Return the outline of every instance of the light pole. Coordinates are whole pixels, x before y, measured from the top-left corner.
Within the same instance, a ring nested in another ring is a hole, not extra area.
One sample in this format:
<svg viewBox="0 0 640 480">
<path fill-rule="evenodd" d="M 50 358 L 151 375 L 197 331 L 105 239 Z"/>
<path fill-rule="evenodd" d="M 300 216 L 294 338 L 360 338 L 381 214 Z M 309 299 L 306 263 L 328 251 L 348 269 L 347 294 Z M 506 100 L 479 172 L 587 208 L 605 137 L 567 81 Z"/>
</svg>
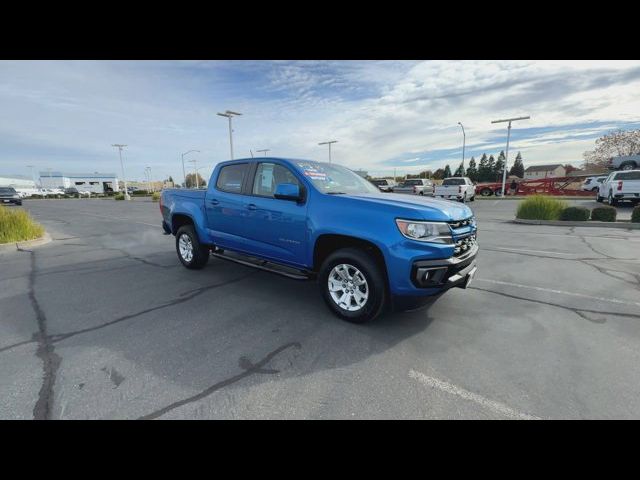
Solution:
<svg viewBox="0 0 640 480">
<path fill-rule="evenodd" d="M 33 182 L 34 180 L 34 185 L 36 185 L 34 174 L 34 166 L 32 165 L 27 165 L 28 169 L 29 167 L 31 172 L 31 178 Z"/>
<path fill-rule="evenodd" d="M 264 152 L 264 156 L 266 157 L 266 152 L 270 151 L 270 149 L 259 149 L 261 150 L 256 150 L 256 152 Z"/>
<path fill-rule="evenodd" d="M 194 163 L 194 169 L 196 185 L 196 189 L 199 188 L 199 182 L 197 164 L 197 159 L 187 161 L 190 163 Z M 186 180 L 185 183 L 186 185 Z"/>
<path fill-rule="evenodd" d="M 232 160 L 234 159 L 233 152 L 233 146 L 232 131 L 233 133 L 232 124 L 232 118 L 234 115 L 239 116 L 243 114 L 236 112 L 234 112 L 226 109 L 225 113 L 217 113 L 217 115 L 221 116 L 226 117 L 228 118 L 229 126 L 229 130 L 230 152 L 230 159 Z"/>
<path fill-rule="evenodd" d="M 117 147 L 119 150 L 119 154 L 121 165 L 122 174 L 124 187 L 124 196 L 125 200 L 130 200 L 130 197 L 128 192 L 124 169 L 122 158 L 122 149 L 128 145 L 118 144 L 112 144 L 113 147 Z"/>
<path fill-rule="evenodd" d="M 147 178 L 148 187 L 148 191 L 150 191 L 152 190 L 151 181 L 151 169 L 148 165 L 145 169 L 145 174 Z"/>
<path fill-rule="evenodd" d="M 506 148 L 505 159 L 503 171 L 502 188 L 501 193 L 502 191 L 502 198 L 506 197 L 505 193 L 506 179 L 507 164 L 508 160 L 509 146 L 511 126 L 512 121 L 516 121 L 521 120 L 530 119 L 530 116 L 523 117 L 518 117 L 500 120 L 492 121 L 491 124 L 497 123 L 501 123 L 508 122 L 508 132 Z"/>
<path fill-rule="evenodd" d="M 320 145 L 328 145 L 329 155 L 329 163 L 331 163 L 331 144 L 336 143 L 338 142 L 336 140 L 332 140 L 332 141 L 321 142 L 317 144 Z"/>
<path fill-rule="evenodd" d="M 200 151 L 198 150 L 190 150 L 186 152 L 182 154 L 181 153 L 182 161 L 183 175 L 184 185 L 186 189 L 186 175 L 184 161 L 184 156 L 188 154 L 193 152 L 197 152 L 200 153 Z"/>
<path fill-rule="evenodd" d="M 466 136 L 465 131 L 463 126 L 461 122 L 459 122 L 457 123 L 461 126 L 463 134 L 463 140 L 462 159 L 462 165 L 463 175 L 461 176 L 464 176 L 464 164 L 465 154 Z"/>
</svg>

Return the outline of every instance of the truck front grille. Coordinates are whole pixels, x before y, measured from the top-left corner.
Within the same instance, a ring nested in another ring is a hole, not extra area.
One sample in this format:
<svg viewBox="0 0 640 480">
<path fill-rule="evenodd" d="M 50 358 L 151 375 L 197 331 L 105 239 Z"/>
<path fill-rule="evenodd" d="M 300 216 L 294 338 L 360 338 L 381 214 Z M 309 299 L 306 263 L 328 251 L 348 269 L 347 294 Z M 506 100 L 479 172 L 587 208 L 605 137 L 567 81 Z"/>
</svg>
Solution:
<svg viewBox="0 0 640 480">
<path fill-rule="evenodd" d="M 460 257 L 465 255 L 473 246 L 477 244 L 476 238 L 476 234 L 472 234 L 460 239 L 455 242 L 454 257 Z"/>
</svg>

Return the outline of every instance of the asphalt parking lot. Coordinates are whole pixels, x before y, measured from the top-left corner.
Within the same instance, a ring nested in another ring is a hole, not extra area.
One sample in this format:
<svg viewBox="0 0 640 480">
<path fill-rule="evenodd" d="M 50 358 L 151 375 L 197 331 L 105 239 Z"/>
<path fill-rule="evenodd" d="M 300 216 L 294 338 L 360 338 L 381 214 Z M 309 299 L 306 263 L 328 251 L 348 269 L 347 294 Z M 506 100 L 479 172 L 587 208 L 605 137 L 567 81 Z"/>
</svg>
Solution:
<svg viewBox="0 0 640 480">
<path fill-rule="evenodd" d="M 172 236 L 162 236 L 158 204 L 140 201 L 78 200 L 25 200 L 24 207 L 52 234 L 53 242 L 30 250 L 0 252 L 0 419 L 102 419 L 337 418 L 341 419 L 388 418 L 479 419 L 640 418 L 640 230 L 540 226 L 511 224 L 518 200 L 489 199 L 470 203 L 478 218 L 480 247 L 478 276 L 467 290 L 452 289 L 426 310 L 385 315 L 368 325 L 353 325 L 335 318 L 324 305 L 315 282 L 299 282 L 213 258 L 203 271 L 190 271 L 179 265 Z"/>
</svg>

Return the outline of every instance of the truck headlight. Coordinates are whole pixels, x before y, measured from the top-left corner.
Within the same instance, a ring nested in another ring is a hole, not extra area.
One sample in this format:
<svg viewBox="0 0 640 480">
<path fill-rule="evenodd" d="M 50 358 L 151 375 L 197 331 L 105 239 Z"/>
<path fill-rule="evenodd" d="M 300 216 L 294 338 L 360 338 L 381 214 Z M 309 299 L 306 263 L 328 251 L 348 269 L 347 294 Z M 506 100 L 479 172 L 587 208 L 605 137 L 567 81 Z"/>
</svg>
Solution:
<svg viewBox="0 0 640 480">
<path fill-rule="evenodd" d="M 406 237 L 413 240 L 435 243 L 448 244 L 453 244 L 453 239 L 449 225 L 443 222 L 427 222 L 396 219 L 396 223 L 401 233 Z"/>
</svg>

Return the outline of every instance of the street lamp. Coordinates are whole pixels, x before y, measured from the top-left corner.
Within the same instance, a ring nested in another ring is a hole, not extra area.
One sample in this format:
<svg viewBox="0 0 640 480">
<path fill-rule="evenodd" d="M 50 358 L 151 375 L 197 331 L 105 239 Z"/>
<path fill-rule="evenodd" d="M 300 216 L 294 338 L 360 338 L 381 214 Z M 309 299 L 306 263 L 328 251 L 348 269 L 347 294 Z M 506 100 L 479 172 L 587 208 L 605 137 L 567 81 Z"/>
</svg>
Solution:
<svg viewBox="0 0 640 480">
<path fill-rule="evenodd" d="M 464 128 L 461 122 L 459 122 L 457 123 L 461 126 L 463 134 L 463 142 L 462 159 L 462 163 L 463 177 L 464 175 L 464 166 L 465 152 L 466 136 Z"/>
<path fill-rule="evenodd" d="M 492 124 L 497 123 L 501 123 L 508 122 L 508 134 L 507 139 L 505 159 L 503 172 L 502 187 L 502 198 L 506 197 L 505 193 L 506 179 L 507 164 L 508 160 L 509 146 L 511 126 L 512 121 L 516 121 L 521 120 L 530 119 L 530 116 L 526 116 L 524 117 L 518 117 L 512 118 L 493 121 L 491 122 Z"/>
<path fill-rule="evenodd" d="M 200 151 L 198 150 L 190 150 L 186 152 L 182 154 L 181 153 L 182 161 L 183 175 L 184 185 L 186 189 L 186 175 L 184 161 L 184 156 L 188 154 L 193 152 L 197 152 L 200 153 Z"/>
<path fill-rule="evenodd" d="M 119 154 L 121 165 L 122 173 L 124 188 L 124 196 L 125 200 L 130 200 L 130 196 L 128 192 L 124 169 L 122 158 L 122 149 L 128 145 L 118 144 L 112 144 L 113 147 L 117 147 L 119 150 Z"/>
<path fill-rule="evenodd" d="M 329 163 L 331 163 L 331 144 L 336 143 L 338 142 L 336 140 L 332 140 L 332 141 L 321 142 L 317 144 L 320 145 L 328 145 L 329 155 Z"/>
<path fill-rule="evenodd" d="M 196 188 L 199 188 L 198 167 L 197 169 L 197 159 L 187 161 L 190 163 L 193 163 L 194 165 L 195 178 L 196 184 Z M 185 188 L 186 186 L 186 179 L 185 181 Z"/>
<path fill-rule="evenodd" d="M 261 150 L 256 150 L 256 152 L 264 152 L 264 156 L 266 157 L 266 152 L 270 151 L 270 149 L 259 149 Z"/>
<path fill-rule="evenodd" d="M 225 113 L 217 113 L 217 115 L 221 116 L 226 117 L 228 118 L 229 126 L 229 130 L 230 152 L 230 157 L 232 161 L 234 157 L 233 154 L 233 148 L 232 131 L 233 133 L 232 124 L 232 118 L 234 115 L 239 116 L 243 114 L 236 112 L 234 112 L 226 109 Z"/>
</svg>

